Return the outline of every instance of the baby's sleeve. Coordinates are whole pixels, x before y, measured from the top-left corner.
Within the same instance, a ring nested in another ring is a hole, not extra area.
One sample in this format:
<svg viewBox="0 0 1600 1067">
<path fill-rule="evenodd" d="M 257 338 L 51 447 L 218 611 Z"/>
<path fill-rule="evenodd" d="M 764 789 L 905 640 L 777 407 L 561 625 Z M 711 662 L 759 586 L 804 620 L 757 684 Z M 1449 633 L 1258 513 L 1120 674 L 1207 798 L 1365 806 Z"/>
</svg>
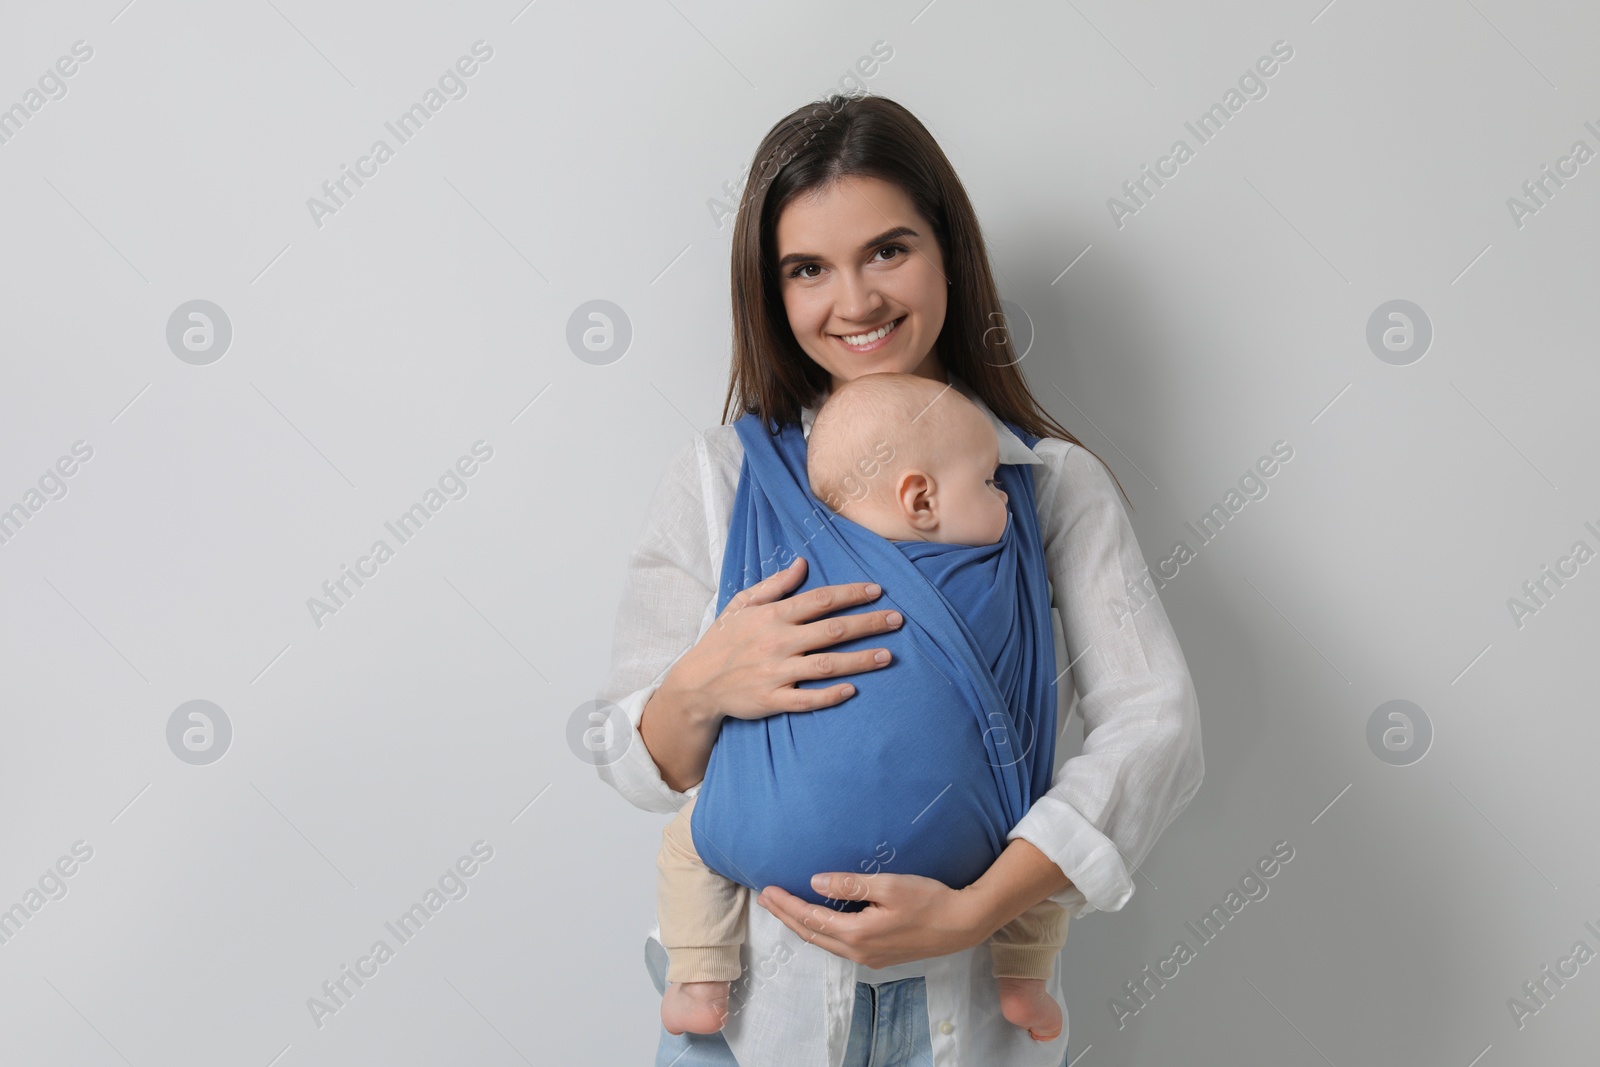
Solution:
<svg viewBox="0 0 1600 1067">
<path fill-rule="evenodd" d="M 629 726 L 619 751 L 609 752 L 596 764 L 600 778 L 638 807 L 650 812 L 673 813 L 698 793 L 698 785 L 681 792 L 666 785 L 638 730 L 644 707 L 674 663 L 697 642 L 709 622 L 715 599 L 715 579 L 711 573 L 708 519 L 701 473 L 708 461 L 704 435 L 700 433 L 673 455 L 648 507 L 641 534 L 628 560 L 624 589 L 616 615 L 610 666 L 596 699 L 619 707 Z"/>
<path fill-rule="evenodd" d="M 1131 873 L 1144 859 L 1163 830 L 1190 804 L 1204 773 L 1197 695 L 1181 649 L 1151 579 L 1116 487 L 1104 465 L 1086 449 L 1046 437 L 1035 448 L 1050 470 L 1038 483 L 1038 503 L 1047 564 L 1063 624 L 1068 657 L 1077 691 L 1086 730 L 1081 753 L 1062 763 L 1048 792 L 1037 799 L 1006 839 L 1026 838 L 1059 866 L 1075 885 L 1050 898 L 1076 917 L 1090 910 L 1119 911 L 1135 892 Z"/>
</svg>

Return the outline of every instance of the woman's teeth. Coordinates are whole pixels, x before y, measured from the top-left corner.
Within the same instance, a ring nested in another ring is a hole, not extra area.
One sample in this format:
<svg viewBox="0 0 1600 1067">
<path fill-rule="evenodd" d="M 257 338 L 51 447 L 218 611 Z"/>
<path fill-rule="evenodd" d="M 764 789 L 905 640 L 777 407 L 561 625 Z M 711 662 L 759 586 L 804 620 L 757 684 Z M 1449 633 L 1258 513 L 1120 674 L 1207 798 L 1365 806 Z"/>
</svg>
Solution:
<svg viewBox="0 0 1600 1067">
<path fill-rule="evenodd" d="M 903 321 L 903 317 L 877 330 L 862 334 L 852 335 L 839 335 L 845 344 L 858 347 L 868 344 L 881 339 L 894 330 Z"/>
</svg>

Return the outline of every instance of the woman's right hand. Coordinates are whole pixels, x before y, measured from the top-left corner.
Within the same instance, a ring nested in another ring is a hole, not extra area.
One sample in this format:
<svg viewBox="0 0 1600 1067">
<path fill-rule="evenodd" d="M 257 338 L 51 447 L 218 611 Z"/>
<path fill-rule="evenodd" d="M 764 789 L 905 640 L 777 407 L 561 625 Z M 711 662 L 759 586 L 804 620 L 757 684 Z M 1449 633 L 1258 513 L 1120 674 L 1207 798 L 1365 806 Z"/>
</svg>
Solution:
<svg viewBox="0 0 1600 1067">
<path fill-rule="evenodd" d="M 703 722 L 720 722 L 721 717 L 755 719 L 778 713 L 814 710 L 840 704 L 856 691 L 847 681 L 830 687 L 796 688 L 795 681 L 853 674 L 886 667 L 892 658 L 886 648 L 840 652 L 813 652 L 856 637 L 896 630 L 904 621 L 900 613 L 892 609 L 818 618 L 844 608 L 872 601 L 882 594 L 880 587 L 866 582 L 822 586 L 792 598 L 787 595 L 805 580 L 807 562 L 799 556 L 789 567 L 737 593 L 698 642 L 676 662 L 662 683 Z"/>
</svg>

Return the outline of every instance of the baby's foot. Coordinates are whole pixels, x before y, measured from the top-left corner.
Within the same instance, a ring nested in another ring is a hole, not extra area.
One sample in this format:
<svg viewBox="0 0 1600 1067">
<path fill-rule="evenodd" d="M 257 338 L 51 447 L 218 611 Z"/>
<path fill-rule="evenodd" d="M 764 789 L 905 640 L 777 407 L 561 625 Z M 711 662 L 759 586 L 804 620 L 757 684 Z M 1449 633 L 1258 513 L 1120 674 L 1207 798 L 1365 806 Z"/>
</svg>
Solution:
<svg viewBox="0 0 1600 1067">
<path fill-rule="evenodd" d="M 1019 1027 L 1026 1028 L 1035 1040 L 1048 1041 L 1060 1036 L 1062 1023 L 1060 1007 L 1046 992 L 1044 980 L 1009 977 L 998 978 L 1001 1009 L 1005 1019 Z"/>
<path fill-rule="evenodd" d="M 686 1031 L 703 1034 L 715 1033 L 722 1030 L 726 1022 L 730 992 L 730 981 L 672 982 L 662 1002 L 661 1011 L 662 1022 L 670 1034 L 679 1035 Z"/>
</svg>

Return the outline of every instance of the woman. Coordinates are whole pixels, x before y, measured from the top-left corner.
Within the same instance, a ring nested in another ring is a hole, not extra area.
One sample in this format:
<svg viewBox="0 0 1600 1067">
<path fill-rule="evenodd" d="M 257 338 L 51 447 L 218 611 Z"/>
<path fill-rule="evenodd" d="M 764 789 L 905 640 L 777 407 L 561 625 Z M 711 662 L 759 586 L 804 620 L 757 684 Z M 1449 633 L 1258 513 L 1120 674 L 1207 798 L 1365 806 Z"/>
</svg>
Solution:
<svg viewBox="0 0 1600 1067">
<path fill-rule="evenodd" d="M 828 646 L 898 626 L 896 612 L 865 610 L 824 617 L 874 600 L 871 586 L 835 585 L 785 599 L 805 579 L 805 559 L 748 588 L 712 618 L 743 449 L 727 415 L 736 393 L 743 412 L 806 429 L 832 386 L 862 374 L 893 371 L 921 374 L 960 390 L 995 423 L 1002 463 L 1031 464 L 1055 612 L 1059 615 L 1058 670 L 1071 669 L 1087 731 L 1082 754 L 1057 767 L 1052 787 L 1011 831 L 1005 851 L 979 880 L 963 889 L 889 870 L 819 872 L 814 888 L 827 897 L 870 901 L 860 912 L 840 913 L 769 886 L 749 912 L 742 978 L 735 982 L 721 1033 L 662 1033 L 657 1064 L 831 1067 L 905 1062 L 1050 1067 L 1066 1062 L 1066 1019 L 1058 1040 L 1038 1041 L 1006 1020 L 983 942 L 998 928 L 1044 898 L 1062 904 L 1072 916 L 1120 909 L 1133 894 L 1132 870 L 1191 799 L 1203 776 L 1197 701 L 1185 661 L 1161 604 L 1147 589 L 1130 598 L 1144 562 L 1107 468 L 1035 402 L 1015 363 L 975 213 L 947 158 L 914 115 L 883 97 L 834 97 L 781 119 L 763 141 L 742 199 L 733 241 L 734 356 L 722 425 L 701 433 L 675 456 L 652 503 L 618 615 L 612 671 L 599 697 L 620 706 L 637 734 L 599 774 L 647 812 L 673 813 L 696 794 L 723 718 L 811 711 L 849 700 L 849 675 L 881 667 L 870 649 L 829 655 Z M 646 959 L 663 994 L 664 954 L 652 931 Z M 1031 451 L 1000 419 L 1041 438 Z M 795 688 L 798 679 L 837 678 L 837 686 Z M 1062 1011 L 1059 968 L 1046 989 Z"/>
</svg>

